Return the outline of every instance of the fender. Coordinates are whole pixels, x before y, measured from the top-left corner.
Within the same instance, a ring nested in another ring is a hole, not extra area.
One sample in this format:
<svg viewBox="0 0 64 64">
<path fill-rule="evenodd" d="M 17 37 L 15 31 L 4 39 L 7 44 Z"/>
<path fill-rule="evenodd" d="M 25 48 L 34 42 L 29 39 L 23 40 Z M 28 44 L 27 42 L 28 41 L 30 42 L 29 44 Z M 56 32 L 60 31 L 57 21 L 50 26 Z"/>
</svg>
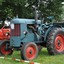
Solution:
<svg viewBox="0 0 64 64">
<path fill-rule="evenodd" d="M 60 27 L 64 27 L 64 23 L 54 23 L 51 25 L 50 26 L 47 30 L 44 37 L 44 42 L 46 42 L 47 36 L 52 29 L 53 28 Z"/>
<path fill-rule="evenodd" d="M 47 36 L 54 26 L 52 24 L 47 30 L 44 37 L 44 42 L 46 42 Z"/>
</svg>

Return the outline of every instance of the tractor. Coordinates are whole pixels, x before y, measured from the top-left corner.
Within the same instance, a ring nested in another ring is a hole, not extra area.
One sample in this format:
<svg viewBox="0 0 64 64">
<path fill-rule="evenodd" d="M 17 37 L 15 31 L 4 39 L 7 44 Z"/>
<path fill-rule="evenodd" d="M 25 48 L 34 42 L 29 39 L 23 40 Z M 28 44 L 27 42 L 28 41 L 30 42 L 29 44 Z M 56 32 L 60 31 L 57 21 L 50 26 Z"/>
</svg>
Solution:
<svg viewBox="0 0 64 64">
<path fill-rule="evenodd" d="M 5 24 L 0 28 L 0 55 L 11 55 L 13 51 L 12 49 L 8 48 L 5 47 L 9 47 L 10 41 L 10 26 L 7 26 L 7 24 Z M 4 23 L 1 22 L 0 26 L 1 25 Z"/>
<path fill-rule="evenodd" d="M 21 58 L 25 60 L 31 60 L 35 59 L 38 55 L 38 53 L 41 49 L 41 47 L 45 46 L 47 49 L 49 54 L 54 55 L 59 54 L 63 54 L 64 52 L 64 23 L 57 23 L 51 22 L 50 24 L 46 22 L 43 22 L 45 21 L 41 19 L 40 21 L 38 18 L 38 12 L 40 11 L 38 11 L 39 3 L 38 5 L 37 8 L 34 4 L 32 7 L 34 8 L 35 12 L 35 19 L 27 19 L 19 18 L 15 18 L 11 20 L 10 29 L 11 27 L 10 42 L 9 47 L 5 47 L 8 49 L 11 48 L 9 49 L 17 48 L 21 48 L 20 52 L 21 50 Z M 51 16 L 46 18 L 49 19 L 50 19 L 50 20 L 54 18 Z M 40 0 L 39 1 L 38 3 L 40 2 L 41 4 Z M 6 52 L 6 49 L 5 50 Z"/>
</svg>

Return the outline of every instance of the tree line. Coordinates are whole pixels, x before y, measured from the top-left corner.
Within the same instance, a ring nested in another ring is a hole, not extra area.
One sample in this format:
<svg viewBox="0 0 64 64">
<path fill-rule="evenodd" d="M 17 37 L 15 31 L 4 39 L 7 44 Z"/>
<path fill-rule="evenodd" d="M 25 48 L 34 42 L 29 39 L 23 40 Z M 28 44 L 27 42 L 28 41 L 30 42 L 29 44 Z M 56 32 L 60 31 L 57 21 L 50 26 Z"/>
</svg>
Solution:
<svg viewBox="0 0 64 64">
<path fill-rule="evenodd" d="M 0 18 L 4 20 L 7 16 L 9 16 L 13 18 L 14 17 L 17 15 L 19 16 L 17 17 L 24 18 L 34 18 L 34 10 L 32 9 L 32 5 L 36 5 L 37 7 L 37 4 L 38 0 L 0 0 Z M 45 8 L 44 4 L 41 3 L 39 9 L 39 10 L 43 11 L 41 12 L 46 16 L 44 17 L 49 16 L 54 16 L 57 20 L 61 19 L 60 16 L 62 12 L 62 7 L 61 2 L 64 0 L 48 0 L 49 2 Z M 27 6 L 26 8 L 26 3 L 28 5 L 29 4 L 28 8 Z M 43 0 L 44 1 L 46 0 Z M 41 0 L 41 1 L 42 1 L 42 0 Z"/>
</svg>

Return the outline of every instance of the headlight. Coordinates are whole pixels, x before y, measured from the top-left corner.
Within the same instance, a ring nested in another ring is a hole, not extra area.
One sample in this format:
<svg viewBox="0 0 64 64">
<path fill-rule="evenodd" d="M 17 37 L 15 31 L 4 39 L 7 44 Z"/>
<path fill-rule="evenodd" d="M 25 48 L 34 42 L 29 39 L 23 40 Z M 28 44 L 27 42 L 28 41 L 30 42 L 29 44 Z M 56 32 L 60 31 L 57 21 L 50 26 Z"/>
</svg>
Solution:
<svg viewBox="0 0 64 64">
<path fill-rule="evenodd" d="M 14 24 L 12 24 L 10 25 L 11 29 L 14 29 Z"/>
<path fill-rule="evenodd" d="M 4 34 L 7 36 L 10 34 L 8 33 Z"/>
</svg>

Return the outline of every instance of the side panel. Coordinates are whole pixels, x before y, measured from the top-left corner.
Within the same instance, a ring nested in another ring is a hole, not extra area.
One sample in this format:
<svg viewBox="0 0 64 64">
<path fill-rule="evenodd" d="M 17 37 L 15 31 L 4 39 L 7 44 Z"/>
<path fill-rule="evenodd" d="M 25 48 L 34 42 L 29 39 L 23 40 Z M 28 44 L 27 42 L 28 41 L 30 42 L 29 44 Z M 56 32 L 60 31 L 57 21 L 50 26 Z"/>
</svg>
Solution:
<svg viewBox="0 0 64 64">
<path fill-rule="evenodd" d="M 11 36 L 10 41 L 10 46 L 16 47 L 20 47 L 22 41 L 24 43 L 30 42 L 34 42 L 35 41 L 35 37 L 34 33 L 29 30 L 28 31 L 27 24 L 21 24 L 21 29 L 20 27 L 21 33 L 21 35 L 19 36 Z M 27 32 L 27 34 L 24 33 Z"/>
<path fill-rule="evenodd" d="M 33 32 L 32 29 L 30 29 L 28 28 L 28 24 L 25 25 L 25 27 L 21 27 L 22 33 L 21 34 L 23 34 L 21 36 L 22 39 L 21 39 L 21 42 L 23 42 L 23 43 L 27 43 L 27 42 L 34 42 L 34 38 L 36 38 L 34 37 L 34 34 Z M 24 32 L 27 32 L 27 34 L 25 35 Z M 22 24 L 23 25 L 23 24 Z M 23 37 L 23 38 L 22 37 Z"/>
<path fill-rule="evenodd" d="M 27 31 L 26 24 L 20 24 L 20 33 L 21 31 L 20 36 L 11 36 L 10 41 L 10 46 L 16 47 L 20 47 L 22 40 L 26 37 L 23 32 L 26 31 Z"/>
<path fill-rule="evenodd" d="M 10 38 L 10 46 L 13 47 L 20 47 L 21 41 L 20 42 L 20 37 L 14 37 L 14 36 Z"/>
<path fill-rule="evenodd" d="M 54 23 L 50 26 L 49 27 L 45 33 L 44 41 L 46 42 L 47 35 L 48 35 L 50 31 L 54 28 L 60 28 L 64 29 L 64 23 Z"/>
</svg>

